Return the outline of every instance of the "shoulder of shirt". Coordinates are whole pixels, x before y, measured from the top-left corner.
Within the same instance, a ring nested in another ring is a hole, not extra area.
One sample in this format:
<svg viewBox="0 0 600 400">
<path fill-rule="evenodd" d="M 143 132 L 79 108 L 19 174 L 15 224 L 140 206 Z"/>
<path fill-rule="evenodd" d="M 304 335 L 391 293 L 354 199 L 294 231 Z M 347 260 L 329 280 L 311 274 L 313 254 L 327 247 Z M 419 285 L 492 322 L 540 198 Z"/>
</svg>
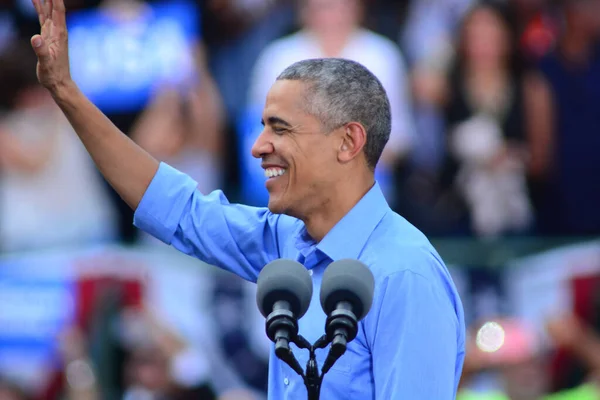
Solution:
<svg viewBox="0 0 600 400">
<path fill-rule="evenodd" d="M 434 247 L 423 233 L 400 215 L 394 212 L 389 212 L 382 220 L 370 237 L 360 257 L 361 261 L 367 264 L 377 279 L 382 279 L 403 272 L 410 272 L 428 279 L 435 279 L 441 276 L 447 277 L 447 269 L 442 259 Z"/>
<path fill-rule="evenodd" d="M 395 42 L 388 38 L 376 32 L 366 29 L 360 29 L 358 36 L 359 40 L 364 41 L 367 49 L 372 49 L 378 51 L 383 51 L 387 54 L 395 54 L 403 60 L 402 52 L 399 46 Z"/>
</svg>

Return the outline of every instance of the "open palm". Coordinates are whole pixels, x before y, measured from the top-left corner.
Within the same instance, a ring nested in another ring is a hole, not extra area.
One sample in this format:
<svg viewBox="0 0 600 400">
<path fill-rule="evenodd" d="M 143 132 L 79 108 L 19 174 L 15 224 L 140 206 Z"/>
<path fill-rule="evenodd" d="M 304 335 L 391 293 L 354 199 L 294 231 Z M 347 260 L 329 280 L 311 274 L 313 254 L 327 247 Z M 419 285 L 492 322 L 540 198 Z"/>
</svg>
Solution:
<svg viewBox="0 0 600 400">
<path fill-rule="evenodd" d="M 33 36 L 31 42 L 35 52 L 38 57 L 37 72 L 38 79 L 40 83 L 50 90 L 56 90 L 62 85 L 71 82 L 68 53 L 68 40 L 65 11 L 64 0 L 32 0 L 38 15 L 41 28 L 40 34 Z"/>
</svg>

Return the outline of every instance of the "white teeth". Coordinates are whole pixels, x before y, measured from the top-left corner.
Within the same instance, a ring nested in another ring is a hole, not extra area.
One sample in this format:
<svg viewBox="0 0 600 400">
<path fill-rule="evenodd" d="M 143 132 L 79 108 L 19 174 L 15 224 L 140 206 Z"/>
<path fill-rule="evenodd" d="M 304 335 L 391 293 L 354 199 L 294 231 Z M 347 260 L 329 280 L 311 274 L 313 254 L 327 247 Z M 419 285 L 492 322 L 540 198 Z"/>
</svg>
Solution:
<svg viewBox="0 0 600 400">
<path fill-rule="evenodd" d="M 280 176 L 284 174 L 286 170 L 281 168 L 268 168 L 266 169 L 265 170 L 265 175 L 268 179 L 269 178 Z"/>
</svg>

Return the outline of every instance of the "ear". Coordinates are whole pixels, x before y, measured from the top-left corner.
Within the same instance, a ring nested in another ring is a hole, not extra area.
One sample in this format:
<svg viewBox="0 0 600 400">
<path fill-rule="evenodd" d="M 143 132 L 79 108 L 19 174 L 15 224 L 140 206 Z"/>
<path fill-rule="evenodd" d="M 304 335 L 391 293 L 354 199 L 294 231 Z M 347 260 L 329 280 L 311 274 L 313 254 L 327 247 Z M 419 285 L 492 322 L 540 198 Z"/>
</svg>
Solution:
<svg viewBox="0 0 600 400">
<path fill-rule="evenodd" d="M 342 129 L 340 145 L 338 151 L 338 161 L 345 163 L 349 162 L 356 158 L 362 151 L 366 143 L 366 130 L 360 123 L 352 122 L 344 126 Z"/>
</svg>

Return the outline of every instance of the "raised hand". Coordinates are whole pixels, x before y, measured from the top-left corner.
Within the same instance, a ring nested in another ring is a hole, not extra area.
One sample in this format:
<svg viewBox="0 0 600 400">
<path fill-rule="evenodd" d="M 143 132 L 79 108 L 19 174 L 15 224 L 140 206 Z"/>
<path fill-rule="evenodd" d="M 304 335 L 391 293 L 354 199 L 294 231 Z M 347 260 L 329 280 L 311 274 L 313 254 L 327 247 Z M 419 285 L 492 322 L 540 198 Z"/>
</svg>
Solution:
<svg viewBox="0 0 600 400">
<path fill-rule="evenodd" d="M 68 84 L 72 83 L 69 66 L 68 45 L 68 39 L 66 23 L 64 0 L 32 0 L 38 15 L 41 28 L 40 34 L 34 35 L 31 39 L 31 43 L 38 58 L 37 71 L 37 76 L 40 83 L 52 92 Z"/>
</svg>

